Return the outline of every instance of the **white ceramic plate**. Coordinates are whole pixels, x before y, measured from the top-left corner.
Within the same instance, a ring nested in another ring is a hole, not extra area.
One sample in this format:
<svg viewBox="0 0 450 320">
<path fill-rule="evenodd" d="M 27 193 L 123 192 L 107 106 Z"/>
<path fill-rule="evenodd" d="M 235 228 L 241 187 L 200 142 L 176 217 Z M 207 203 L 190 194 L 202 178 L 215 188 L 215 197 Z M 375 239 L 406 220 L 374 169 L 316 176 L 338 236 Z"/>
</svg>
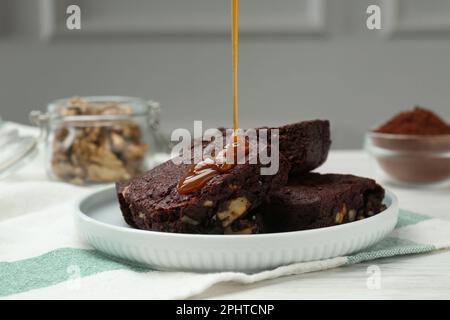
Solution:
<svg viewBox="0 0 450 320">
<path fill-rule="evenodd" d="M 379 241 L 392 231 L 396 225 L 398 214 L 398 201 L 393 193 L 387 191 L 385 199 L 386 210 L 370 218 L 342 225 L 318 229 L 283 233 L 248 235 L 202 235 L 180 234 L 138 230 L 127 226 L 123 219 L 116 198 L 115 191 L 113 187 L 93 193 L 77 203 L 76 223 L 82 237 L 98 250 L 108 255 L 144 264 L 156 269 L 209 272 L 210 271 L 234 271 L 253 272 L 293 263 L 325 259 L 350 254 L 363 249 Z"/>
</svg>

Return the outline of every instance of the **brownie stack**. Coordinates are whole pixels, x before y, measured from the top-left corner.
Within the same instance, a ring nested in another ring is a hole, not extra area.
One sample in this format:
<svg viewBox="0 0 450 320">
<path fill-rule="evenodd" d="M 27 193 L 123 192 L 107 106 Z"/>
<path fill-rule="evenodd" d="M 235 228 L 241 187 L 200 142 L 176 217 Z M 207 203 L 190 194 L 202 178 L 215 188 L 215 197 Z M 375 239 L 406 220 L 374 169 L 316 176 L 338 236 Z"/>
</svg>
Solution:
<svg viewBox="0 0 450 320">
<path fill-rule="evenodd" d="M 348 175 L 329 174 L 325 175 L 310 172 L 325 162 L 331 144 L 329 122 L 325 120 L 313 120 L 279 127 L 279 146 L 280 156 L 278 172 L 274 175 L 260 175 L 261 164 L 239 164 L 229 171 L 214 177 L 201 188 L 189 194 L 182 194 L 177 191 L 176 185 L 186 172 L 188 165 L 176 165 L 170 160 L 151 170 L 141 176 L 125 182 L 117 182 L 116 187 L 120 206 L 126 221 L 130 226 L 141 229 L 168 232 L 206 234 L 246 234 L 293 231 L 330 226 L 358 220 L 379 213 L 383 208 L 384 191 L 374 180 Z"/>
</svg>

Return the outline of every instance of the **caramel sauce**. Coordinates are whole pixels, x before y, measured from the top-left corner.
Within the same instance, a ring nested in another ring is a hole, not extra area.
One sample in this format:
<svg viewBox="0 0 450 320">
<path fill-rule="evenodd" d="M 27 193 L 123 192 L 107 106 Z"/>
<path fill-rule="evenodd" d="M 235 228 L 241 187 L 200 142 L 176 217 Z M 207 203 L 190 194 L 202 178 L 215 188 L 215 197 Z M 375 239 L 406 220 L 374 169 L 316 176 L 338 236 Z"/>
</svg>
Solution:
<svg viewBox="0 0 450 320">
<path fill-rule="evenodd" d="M 227 145 L 216 155 L 212 158 L 205 159 L 197 164 L 191 165 L 184 176 L 180 180 L 177 185 L 177 191 L 182 194 L 188 194 L 203 187 L 209 180 L 216 176 L 227 172 L 235 167 L 237 162 L 238 148 L 245 147 L 244 155 L 248 154 L 248 147 L 246 143 L 239 140 L 237 135 L 238 123 L 238 28 L 239 6 L 239 0 L 232 0 L 232 57 L 233 79 L 233 128 L 234 132 L 233 137 L 233 142 Z M 232 163 L 227 163 L 227 155 L 233 151 L 233 159 Z"/>
<path fill-rule="evenodd" d="M 238 38 L 239 4 L 239 0 L 232 0 L 232 56 L 233 78 L 233 127 L 235 134 L 238 127 Z"/>
</svg>

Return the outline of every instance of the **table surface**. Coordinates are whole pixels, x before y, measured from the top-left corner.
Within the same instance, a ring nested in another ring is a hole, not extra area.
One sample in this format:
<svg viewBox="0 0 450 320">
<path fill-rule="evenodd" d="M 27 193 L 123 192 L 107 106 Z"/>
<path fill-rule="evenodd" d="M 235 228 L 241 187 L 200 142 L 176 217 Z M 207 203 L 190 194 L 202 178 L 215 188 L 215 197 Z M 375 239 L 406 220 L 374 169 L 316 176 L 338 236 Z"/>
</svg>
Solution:
<svg viewBox="0 0 450 320">
<path fill-rule="evenodd" d="M 450 250 L 429 254 L 408 256 L 382 259 L 354 265 L 318 272 L 265 281 L 250 285 L 232 283 L 217 284 L 193 299 L 344 299 L 348 298 L 359 299 L 450 299 Z M 402 208 L 447 220 L 450 220 L 450 187 L 437 189 L 404 188 L 387 184 L 381 181 L 384 186 L 394 192 L 398 197 Z M 331 151 L 327 162 L 317 171 L 321 172 L 346 173 L 376 178 L 380 178 L 375 165 L 364 151 L 360 150 L 353 151 Z M 14 175 L 15 183 L 47 180 L 44 170 L 36 170 L 36 166 L 28 165 L 18 173 Z M 372 274 L 367 268 L 374 265 L 378 267 L 380 278 L 380 286 L 374 289 L 367 285 Z M 0 221 L 22 214 L 24 212 L 18 212 L 2 210 Z M 39 156 L 34 162 L 43 162 L 42 149 Z M 28 128 L 24 127 L 21 132 L 28 132 Z"/>
</svg>

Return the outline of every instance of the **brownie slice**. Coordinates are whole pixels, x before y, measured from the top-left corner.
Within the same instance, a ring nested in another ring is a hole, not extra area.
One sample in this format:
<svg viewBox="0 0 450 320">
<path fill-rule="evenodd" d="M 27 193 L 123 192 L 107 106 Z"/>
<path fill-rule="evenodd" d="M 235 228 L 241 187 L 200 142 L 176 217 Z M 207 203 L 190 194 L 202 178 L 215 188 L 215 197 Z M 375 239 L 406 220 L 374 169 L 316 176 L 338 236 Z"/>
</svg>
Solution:
<svg viewBox="0 0 450 320">
<path fill-rule="evenodd" d="M 263 215 L 263 223 L 267 232 L 279 232 L 303 230 L 331 226 L 362 219 L 375 215 L 386 208 L 382 203 L 384 196 L 384 189 L 373 180 L 351 175 L 309 173 L 302 175 L 294 175 L 290 177 L 287 185 L 272 195 L 269 201 L 255 211 Z"/>
<path fill-rule="evenodd" d="M 328 120 L 311 120 L 287 125 L 279 127 L 279 150 L 289 161 L 291 165 L 291 173 L 299 174 L 311 171 L 323 164 L 327 158 L 331 143 L 330 136 L 330 125 Z"/>
<path fill-rule="evenodd" d="M 261 228 L 260 220 L 246 218 L 246 214 L 267 199 L 268 195 L 279 189 L 286 184 L 290 167 L 289 163 L 281 154 L 279 164 L 279 171 L 274 175 L 260 175 L 261 164 L 239 164 L 229 171 L 214 177 L 201 188 L 189 194 L 180 194 L 176 188 L 178 181 L 184 176 L 189 165 L 176 165 L 170 160 L 162 164 L 139 177 L 135 178 L 128 182 L 117 183 L 116 187 L 119 201 L 125 220 L 130 226 L 141 229 L 169 232 L 186 233 L 212 233 L 216 234 L 231 233 L 250 232 L 260 232 Z"/>
</svg>

